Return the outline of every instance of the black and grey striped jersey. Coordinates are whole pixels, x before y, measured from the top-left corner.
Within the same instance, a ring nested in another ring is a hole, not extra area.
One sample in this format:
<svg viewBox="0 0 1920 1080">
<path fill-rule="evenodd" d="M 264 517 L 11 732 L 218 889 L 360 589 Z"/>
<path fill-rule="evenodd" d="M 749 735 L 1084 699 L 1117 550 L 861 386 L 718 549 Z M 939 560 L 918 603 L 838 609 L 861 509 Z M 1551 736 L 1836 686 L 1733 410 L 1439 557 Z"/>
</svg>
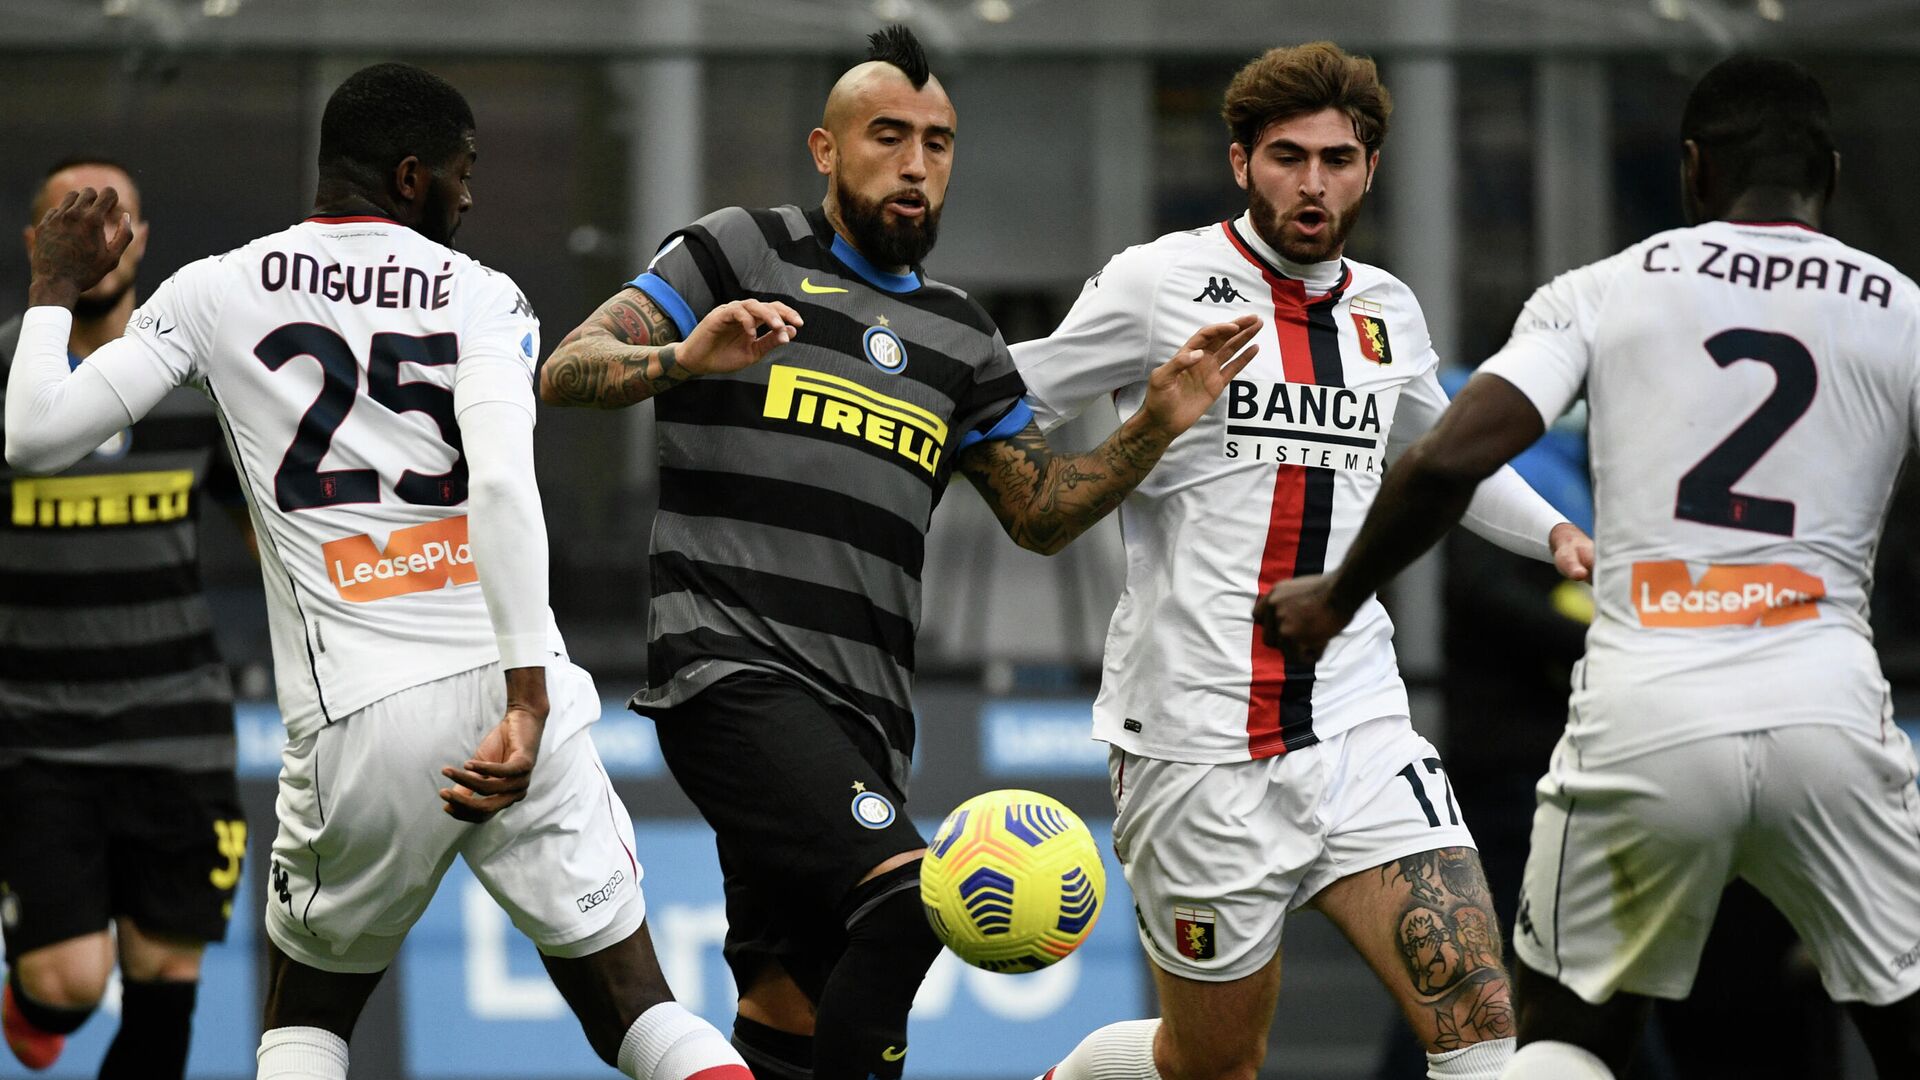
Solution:
<svg viewBox="0 0 1920 1080">
<path fill-rule="evenodd" d="M 197 520 L 204 497 L 238 506 L 241 498 L 211 405 L 202 395 L 178 390 L 136 424 L 57 477 L 16 475 L 0 461 L 0 481 L 8 491 L 6 518 L 0 526 L 0 764 L 29 759 L 108 765 L 148 765 L 188 770 L 231 769 L 235 754 L 231 684 L 216 645 L 199 574 Z M 19 330 L 17 318 L 0 327 L 0 402 Z"/>
<path fill-rule="evenodd" d="M 632 282 L 674 319 L 683 339 L 712 307 L 737 299 L 780 300 L 806 320 L 796 339 L 740 373 L 691 380 L 656 399 L 661 461 L 661 507 L 652 534 L 648 686 L 634 697 L 635 706 L 677 704 L 728 673 L 753 668 L 790 675 L 875 721 L 904 767 L 914 736 L 910 691 L 926 531 L 957 452 L 981 440 L 1011 437 L 1030 423 L 1023 383 L 994 324 L 967 294 L 913 272 L 896 275 L 876 268 L 834 231 L 820 210 L 723 208 L 670 237 L 647 270 Z"/>
</svg>

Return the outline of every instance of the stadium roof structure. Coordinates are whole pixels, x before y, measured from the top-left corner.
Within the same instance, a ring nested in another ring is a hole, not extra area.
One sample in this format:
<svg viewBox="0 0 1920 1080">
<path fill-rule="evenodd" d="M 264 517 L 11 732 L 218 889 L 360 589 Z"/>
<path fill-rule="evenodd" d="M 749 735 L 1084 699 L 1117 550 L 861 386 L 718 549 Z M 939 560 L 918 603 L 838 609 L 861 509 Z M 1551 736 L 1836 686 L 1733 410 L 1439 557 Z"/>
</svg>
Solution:
<svg viewBox="0 0 1920 1080">
<path fill-rule="evenodd" d="M 626 57 L 847 54 L 878 21 L 905 20 L 948 57 L 1061 55 L 1078 57 L 1249 54 L 1261 44 L 1331 38 L 1352 49 L 1397 53 L 1602 54 L 1656 50 L 1723 52 L 1737 48 L 1822 53 L 1920 54 L 1920 5 L 1908 0 L 1343 0 L 850 0 L 361 0 L 5 0 L 0 49 L 149 49 L 203 51 L 480 54 Z"/>
</svg>

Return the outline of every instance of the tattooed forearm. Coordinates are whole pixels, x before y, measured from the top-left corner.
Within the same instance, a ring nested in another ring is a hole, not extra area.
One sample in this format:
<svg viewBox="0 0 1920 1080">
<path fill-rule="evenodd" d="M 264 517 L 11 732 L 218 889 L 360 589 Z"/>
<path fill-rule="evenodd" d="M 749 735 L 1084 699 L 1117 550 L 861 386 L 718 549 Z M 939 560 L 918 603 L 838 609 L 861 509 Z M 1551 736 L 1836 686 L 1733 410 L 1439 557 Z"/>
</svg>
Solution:
<svg viewBox="0 0 1920 1080">
<path fill-rule="evenodd" d="M 1502 945 L 1486 881 L 1474 852 L 1464 848 L 1447 848 L 1404 857 L 1379 869 L 1382 884 L 1390 890 L 1406 889 L 1406 897 L 1394 932 L 1415 1001 L 1430 1018 L 1432 1029 L 1421 1034 L 1437 1050 L 1457 1049 L 1484 1040 L 1514 1035 L 1509 983 L 1502 963 Z"/>
<path fill-rule="evenodd" d="M 958 466 L 980 491 L 1010 536 L 1023 547 L 1045 554 L 1056 553 L 1119 505 L 1159 460 L 1170 440 L 1152 433 L 1145 424 L 1127 422 L 1095 450 L 1084 454 L 1056 456 L 1033 423 L 1010 439 L 977 444 L 959 459 Z"/>
<path fill-rule="evenodd" d="M 563 340 L 541 368 L 540 385 L 541 399 L 553 405 L 616 408 L 631 405 L 665 392 L 691 376 L 675 359 L 676 328 L 672 321 L 645 293 L 629 288 L 614 296 Z"/>
</svg>

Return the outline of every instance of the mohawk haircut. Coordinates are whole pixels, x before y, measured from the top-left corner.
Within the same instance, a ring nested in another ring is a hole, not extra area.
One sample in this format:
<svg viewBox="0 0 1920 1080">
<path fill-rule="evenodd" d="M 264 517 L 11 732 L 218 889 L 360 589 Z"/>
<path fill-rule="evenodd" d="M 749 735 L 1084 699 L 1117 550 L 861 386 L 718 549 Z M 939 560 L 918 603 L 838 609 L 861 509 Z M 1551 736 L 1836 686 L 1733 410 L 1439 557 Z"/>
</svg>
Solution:
<svg viewBox="0 0 1920 1080">
<path fill-rule="evenodd" d="M 1830 130 L 1830 106 L 1818 81 L 1800 65 L 1784 59 L 1738 54 L 1719 63 L 1703 76 L 1688 98 L 1681 121 L 1681 139 L 1694 141 L 1722 174 L 1721 185 L 1729 195 L 1754 187 L 1774 187 L 1809 193 L 1824 192 L 1832 182 L 1834 144 Z"/>
<path fill-rule="evenodd" d="M 894 24 L 868 35 L 868 60 L 886 62 L 900 69 L 906 76 L 916 91 L 923 88 L 930 77 L 929 63 L 922 45 L 911 29 L 902 24 Z"/>
<path fill-rule="evenodd" d="M 322 176 L 339 175 L 365 180 L 384 174 L 410 155 L 432 168 L 450 162 L 461 148 L 463 138 L 476 127 L 467 100 L 452 85 L 423 69 L 402 63 L 381 63 L 362 69 L 346 79 L 331 95 L 322 117 L 318 161 Z"/>
</svg>

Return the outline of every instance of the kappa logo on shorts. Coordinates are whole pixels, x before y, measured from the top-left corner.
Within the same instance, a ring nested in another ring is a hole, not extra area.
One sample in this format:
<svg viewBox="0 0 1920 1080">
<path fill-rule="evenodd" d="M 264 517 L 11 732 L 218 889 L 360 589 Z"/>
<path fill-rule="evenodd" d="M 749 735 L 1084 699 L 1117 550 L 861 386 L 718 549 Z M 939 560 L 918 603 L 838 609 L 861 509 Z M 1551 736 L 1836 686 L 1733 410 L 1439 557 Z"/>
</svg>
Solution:
<svg viewBox="0 0 1920 1080">
<path fill-rule="evenodd" d="M 610 879 L 598 889 L 576 899 L 576 906 L 581 913 L 587 912 L 609 900 L 626 880 L 623 871 L 616 870 Z"/>
<path fill-rule="evenodd" d="M 896 811 L 891 801 L 878 792 L 863 790 L 856 793 L 850 805 L 853 818 L 863 827 L 875 830 L 883 829 L 894 822 Z"/>
<path fill-rule="evenodd" d="M 1210 960 L 1215 957 L 1215 931 L 1216 913 L 1211 909 L 1182 906 L 1174 906 L 1173 911 L 1174 930 L 1177 950 L 1183 957 L 1199 961 Z"/>
</svg>

